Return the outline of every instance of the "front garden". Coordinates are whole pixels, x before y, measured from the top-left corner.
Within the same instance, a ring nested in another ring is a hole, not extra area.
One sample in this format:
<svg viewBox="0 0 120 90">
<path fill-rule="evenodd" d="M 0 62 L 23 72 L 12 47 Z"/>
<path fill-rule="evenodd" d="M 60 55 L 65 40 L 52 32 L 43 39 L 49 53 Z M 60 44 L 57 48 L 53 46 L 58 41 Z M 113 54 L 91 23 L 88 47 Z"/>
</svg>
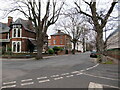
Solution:
<svg viewBox="0 0 120 90">
<path fill-rule="evenodd" d="M 2 56 L 2 58 L 32 58 L 36 57 L 37 52 L 32 52 L 30 53 L 31 52 L 21 53 L 12 53 L 12 52 L 11 48 L 8 48 L 6 53 L 6 51 L 3 47 L 2 49 L 0 49 Z M 45 52 L 43 52 L 43 57 L 47 56 L 58 55 L 70 54 L 71 52 L 72 51 L 65 50 L 61 47 L 58 47 L 56 46 L 52 48 L 47 49 L 49 50 Z"/>
</svg>

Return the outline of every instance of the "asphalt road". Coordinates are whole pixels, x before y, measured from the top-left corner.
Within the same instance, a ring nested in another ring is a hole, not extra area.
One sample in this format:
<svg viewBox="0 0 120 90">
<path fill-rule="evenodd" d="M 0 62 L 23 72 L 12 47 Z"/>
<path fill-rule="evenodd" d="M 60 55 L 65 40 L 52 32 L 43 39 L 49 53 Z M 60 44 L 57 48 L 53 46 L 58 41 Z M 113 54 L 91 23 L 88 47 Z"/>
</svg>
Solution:
<svg viewBox="0 0 120 90">
<path fill-rule="evenodd" d="M 50 57 L 46 58 L 42 60 L 27 59 L 25 60 L 2 60 L 2 88 L 12 88 L 10 87 L 17 88 L 93 88 L 93 86 L 96 86 L 98 88 L 119 88 L 118 83 L 118 65 L 102 64 L 95 63 L 92 61 L 94 60 L 89 57 L 89 53 L 88 52 L 86 53 L 81 53 L 74 55 L 69 55 Z"/>
</svg>

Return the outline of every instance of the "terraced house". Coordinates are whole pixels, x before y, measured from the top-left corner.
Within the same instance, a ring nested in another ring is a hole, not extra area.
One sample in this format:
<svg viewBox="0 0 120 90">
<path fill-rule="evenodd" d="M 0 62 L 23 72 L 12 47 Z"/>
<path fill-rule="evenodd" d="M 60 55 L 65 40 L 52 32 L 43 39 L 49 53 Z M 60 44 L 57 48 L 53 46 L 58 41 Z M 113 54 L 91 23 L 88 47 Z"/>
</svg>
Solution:
<svg viewBox="0 0 120 90">
<path fill-rule="evenodd" d="M 6 24 L 4 23 L 0 23 L 1 27 L 0 34 L 2 38 L 0 40 L 1 46 L 3 49 L 4 47 L 7 53 L 8 48 L 11 48 L 12 52 L 15 53 L 24 53 L 31 52 L 35 51 L 36 45 L 36 33 L 33 27 L 33 25 L 31 21 L 29 20 L 24 20 L 20 18 L 19 18 L 14 22 L 13 23 L 13 19 L 12 17 L 8 17 L 8 23 Z M 47 46 L 46 42 L 47 44 L 47 34 L 46 37 L 45 43 Z"/>
</svg>

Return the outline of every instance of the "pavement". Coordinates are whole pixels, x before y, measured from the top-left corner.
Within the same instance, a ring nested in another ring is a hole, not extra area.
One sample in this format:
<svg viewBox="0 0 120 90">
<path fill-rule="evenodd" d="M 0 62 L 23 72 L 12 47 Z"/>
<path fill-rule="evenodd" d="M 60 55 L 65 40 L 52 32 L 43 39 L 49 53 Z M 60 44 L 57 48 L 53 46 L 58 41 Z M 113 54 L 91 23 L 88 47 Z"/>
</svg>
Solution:
<svg viewBox="0 0 120 90">
<path fill-rule="evenodd" d="M 119 79 L 118 75 L 119 73 L 118 66 L 117 64 L 111 65 L 95 63 L 92 61 L 94 60 L 89 57 L 89 53 L 88 52 L 86 53 L 81 53 L 74 55 L 67 55 L 55 56 L 51 56 L 47 57 L 42 60 L 27 59 L 23 60 L 10 60 L 2 59 L 2 87 L 0 88 L 94 88 L 107 88 L 120 89 L 118 83 Z"/>
</svg>

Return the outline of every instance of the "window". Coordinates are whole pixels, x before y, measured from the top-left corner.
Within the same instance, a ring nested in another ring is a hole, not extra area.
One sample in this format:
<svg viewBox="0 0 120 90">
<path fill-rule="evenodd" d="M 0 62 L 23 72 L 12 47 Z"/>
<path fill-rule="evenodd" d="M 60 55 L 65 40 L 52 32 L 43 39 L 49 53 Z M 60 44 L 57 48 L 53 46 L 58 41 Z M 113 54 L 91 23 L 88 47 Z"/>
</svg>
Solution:
<svg viewBox="0 0 120 90">
<path fill-rule="evenodd" d="M 62 39 L 62 36 L 60 36 L 60 39 Z"/>
<path fill-rule="evenodd" d="M 12 34 L 13 38 L 17 37 L 21 37 L 22 33 L 21 27 L 19 26 L 13 26 L 13 29 Z"/>
<path fill-rule="evenodd" d="M 20 42 L 18 42 L 17 45 L 17 52 L 20 52 Z"/>
<path fill-rule="evenodd" d="M 53 40 L 53 44 L 56 44 L 56 40 Z"/>
<path fill-rule="evenodd" d="M 60 40 L 60 44 L 63 44 L 63 42 L 64 41 Z"/>
<path fill-rule="evenodd" d="M 10 34 L 8 32 L 7 39 L 10 39 Z"/>
<path fill-rule="evenodd" d="M 18 37 L 20 37 L 20 29 L 18 29 Z"/>
<path fill-rule="evenodd" d="M 53 39 L 57 38 L 55 37 L 57 36 L 53 36 Z"/>
<path fill-rule="evenodd" d="M 14 29 L 14 34 L 13 32 L 14 36 L 12 37 L 16 37 L 16 29 Z"/>
<path fill-rule="evenodd" d="M 17 43 L 13 42 L 13 52 L 17 51 L 16 50 L 16 44 Z"/>
<path fill-rule="evenodd" d="M 12 51 L 15 52 L 21 52 L 21 41 L 12 41 Z"/>
</svg>

